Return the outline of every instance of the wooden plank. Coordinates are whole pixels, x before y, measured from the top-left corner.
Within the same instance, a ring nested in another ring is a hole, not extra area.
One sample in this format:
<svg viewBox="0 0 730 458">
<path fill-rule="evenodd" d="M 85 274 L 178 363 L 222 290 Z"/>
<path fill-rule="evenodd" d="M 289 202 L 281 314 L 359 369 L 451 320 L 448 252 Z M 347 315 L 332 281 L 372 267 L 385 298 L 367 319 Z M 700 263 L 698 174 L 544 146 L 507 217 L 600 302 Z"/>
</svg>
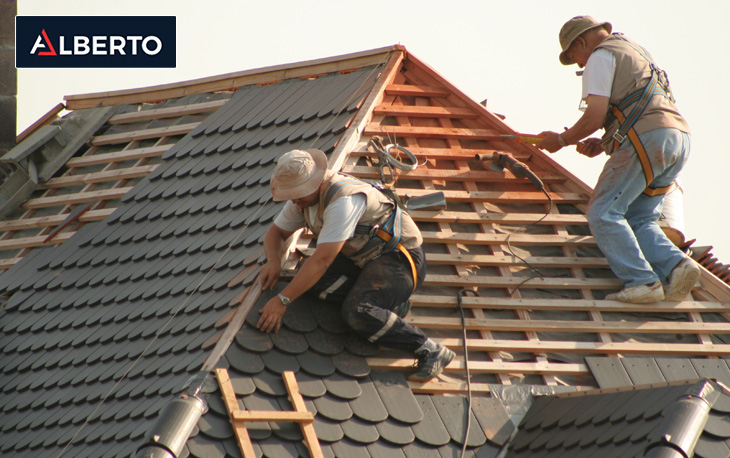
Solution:
<svg viewBox="0 0 730 458">
<path fill-rule="evenodd" d="M 405 52 L 397 52 L 388 58 L 387 64 L 383 70 L 359 109 L 347 130 L 338 141 L 335 149 L 330 155 L 328 162 L 328 169 L 339 171 L 351 152 L 361 140 L 361 133 L 372 118 L 372 107 L 381 102 L 383 97 L 383 88 L 391 82 L 400 71 Z"/>
<path fill-rule="evenodd" d="M 451 104 L 457 104 L 462 103 L 467 107 L 471 108 L 476 112 L 480 114 L 480 118 L 486 123 L 493 126 L 498 129 L 506 127 L 499 117 L 470 97 L 465 94 L 436 71 L 413 55 L 408 55 L 408 64 L 410 68 L 420 70 L 428 74 L 436 83 L 449 90 L 450 90 L 457 102 Z M 551 165 L 555 170 L 567 177 L 579 189 L 589 194 L 592 193 L 592 188 L 586 184 L 563 166 L 553 159 L 550 155 L 540 151 L 532 145 L 522 143 L 516 144 L 515 153 L 519 151 L 534 154 L 544 161 Z"/>
<path fill-rule="evenodd" d="M 469 364 L 470 372 L 475 373 L 531 374 L 551 374 L 555 375 L 564 374 L 570 374 L 575 375 L 584 374 L 588 374 L 588 367 L 584 364 L 568 363 L 553 363 L 515 362 L 500 362 L 478 361 L 469 360 Z M 413 359 L 379 358 L 367 358 L 368 363 L 372 369 L 413 369 Z M 450 373 L 461 372 L 465 371 L 463 358 L 456 357 L 448 366 L 444 371 Z"/>
<path fill-rule="evenodd" d="M 305 445 L 306 445 L 312 458 L 322 458 L 323 455 L 313 423 L 314 415 L 308 411 L 299 390 L 297 381 L 293 371 L 284 371 L 282 375 L 289 394 L 289 398 L 294 408 L 298 414 L 309 414 L 313 421 L 299 422 L 305 439 Z"/>
<path fill-rule="evenodd" d="M 227 371 L 226 369 L 220 368 L 216 368 L 215 373 L 218 380 L 222 396 L 228 412 L 230 420 L 236 436 L 240 451 L 245 458 L 252 458 L 256 456 L 250 437 L 244 424 L 237 423 L 234 419 L 234 415 L 240 411 L 239 405 Z"/>
<path fill-rule="evenodd" d="M 64 205 L 68 205 L 82 203 L 105 200 L 120 199 L 133 187 L 124 187 L 99 191 L 81 192 L 82 193 L 60 195 L 49 197 L 45 197 L 30 199 L 23 204 L 23 208 L 28 209 L 34 209 Z"/>
<path fill-rule="evenodd" d="M 67 214 L 59 214 L 50 216 L 30 218 L 21 219 L 6 221 L 0 221 L 0 232 L 7 231 L 15 231 L 35 228 L 55 226 L 61 224 L 65 221 Z M 102 220 L 109 216 L 116 209 L 112 208 L 104 208 L 106 209 L 91 210 L 87 212 L 79 218 L 79 222 L 89 222 Z"/>
<path fill-rule="evenodd" d="M 498 213 L 494 212 L 484 213 L 452 211 L 435 211 L 424 209 L 426 210 L 409 210 L 408 213 L 416 222 L 441 222 L 475 224 L 517 224 L 521 225 L 535 223 L 542 225 L 560 224 L 577 225 L 582 225 L 584 226 L 588 224 L 586 216 L 581 214 L 549 214 L 546 218 L 544 214 L 530 213 Z"/>
<path fill-rule="evenodd" d="M 239 304 L 236 309 L 235 313 L 230 317 L 230 321 L 206 359 L 203 363 L 201 370 L 208 371 L 212 370 L 218 363 L 220 359 L 227 351 L 236 335 L 241 328 L 246 318 L 260 296 L 262 291 L 261 284 L 257 278 L 244 292 Z"/>
<path fill-rule="evenodd" d="M 156 165 L 150 165 L 135 167 L 122 168 L 113 170 L 83 174 L 75 175 L 67 175 L 51 179 L 39 186 L 38 189 L 47 189 L 83 185 L 111 181 L 124 180 L 147 176 L 158 166 Z"/>
<path fill-rule="evenodd" d="M 571 353 L 629 354 L 674 355 L 688 355 L 721 356 L 730 354 L 730 344 L 707 344 L 647 342 L 586 342 L 564 341 L 533 341 L 468 339 L 467 343 L 470 350 L 481 351 L 497 351 L 543 353 Z M 463 345 L 462 339 L 433 339 L 448 347 L 459 348 Z"/>
<path fill-rule="evenodd" d="M 5 271 L 9 269 L 22 259 L 21 257 L 15 257 L 13 258 L 9 258 L 0 260 L 0 269 L 1 271 Z"/>
<path fill-rule="evenodd" d="M 405 96 L 428 97 L 446 97 L 450 95 L 450 92 L 442 88 L 438 87 L 416 85 L 404 84 L 391 84 L 384 89 L 387 95 Z"/>
<path fill-rule="evenodd" d="M 518 182 L 527 184 L 530 183 L 528 179 L 515 177 L 510 171 L 469 171 L 437 169 L 428 169 L 424 167 L 417 167 L 415 170 L 406 172 L 400 176 L 404 179 L 415 180 L 423 180 L 466 181 L 471 181 L 495 183 Z M 353 175 L 359 178 L 380 178 L 380 171 L 379 167 L 354 166 L 343 168 L 343 172 Z M 564 177 L 557 174 L 546 172 L 535 172 L 540 179 L 545 183 L 557 183 L 565 181 Z"/>
<path fill-rule="evenodd" d="M 620 312 L 645 312 L 668 313 L 693 312 L 719 313 L 730 311 L 730 303 L 687 301 L 681 302 L 665 301 L 652 304 L 631 304 L 618 301 L 599 300 L 563 299 L 541 299 L 477 297 L 467 297 L 462 298 L 462 307 L 467 308 L 504 309 L 521 309 L 551 311 L 563 311 L 590 310 Z M 423 295 L 416 293 L 410 299 L 414 307 L 456 307 L 457 302 L 454 295 L 446 296 Z"/>
<path fill-rule="evenodd" d="M 680 334 L 706 333 L 715 334 L 730 334 L 730 323 L 696 323 L 690 322 L 656 321 L 649 322 L 641 321 L 634 322 L 620 321 L 578 321 L 489 319 L 483 320 L 468 318 L 465 321 L 468 330 L 484 330 L 509 332 L 540 331 L 580 333 L 580 332 L 591 333 L 599 332 L 649 334 L 661 333 Z M 410 324 L 421 328 L 436 329 L 463 329 L 459 318 L 436 317 L 417 317 L 410 315 L 404 320 Z"/>
<path fill-rule="evenodd" d="M 546 234 L 542 235 L 526 234 L 513 234 L 510 238 L 510 244 L 517 246 L 519 245 L 528 246 L 560 246 L 564 245 L 577 246 L 597 246 L 594 237 L 581 235 L 558 235 Z M 435 243 L 454 243 L 488 245 L 502 245 L 506 244 L 508 234 L 464 233 L 459 233 L 445 234 L 441 232 L 421 231 L 424 241 Z"/>
<path fill-rule="evenodd" d="M 93 137 L 89 140 L 90 145 L 94 146 L 98 146 L 136 141 L 153 138 L 158 138 L 170 136 L 183 135 L 193 130 L 199 123 L 196 122 L 184 124 L 156 128 L 139 130 L 130 132 L 126 132 L 115 134 L 102 135 Z"/>
<path fill-rule="evenodd" d="M 514 142 L 514 140 L 499 137 L 505 133 L 489 129 L 462 128 L 454 127 L 449 128 L 445 127 L 424 127 L 404 126 L 382 125 L 384 126 L 370 125 L 364 132 L 365 135 L 375 135 L 404 137 L 417 138 L 444 138 L 499 141 L 505 142 L 509 141 Z"/>
<path fill-rule="evenodd" d="M 235 411 L 232 416 L 235 421 L 250 422 L 269 421 L 276 422 L 302 422 L 304 421 L 313 422 L 314 418 L 314 414 L 310 412 L 273 411 Z"/>
<path fill-rule="evenodd" d="M 59 234 L 52 240 L 48 242 L 44 242 L 47 236 L 45 235 L 33 237 L 27 237 L 21 238 L 0 240 L 0 250 L 7 250 L 45 246 L 50 246 L 59 244 L 66 241 L 73 236 L 76 232 L 65 232 L 60 234 Z"/>
<path fill-rule="evenodd" d="M 447 200 L 452 200 L 462 202 L 483 202 L 515 204 L 532 203 L 539 203 L 546 204 L 548 200 L 544 193 L 537 191 L 468 191 L 438 190 L 443 192 Z M 581 204 L 585 204 L 589 201 L 589 196 L 584 194 L 565 192 L 551 192 L 552 201 L 556 204 L 564 203 Z M 396 188 L 396 192 L 400 197 L 411 196 L 421 196 L 431 194 L 434 190 L 406 188 Z"/>
<path fill-rule="evenodd" d="M 181 117 L 187 115 L 207 112 L 216 110 L 228 102 L 229 98 L 223 99 L 174 107 L 162 108 L 143 110 L 128 113 L 124 113 L 112 116 L 107 122 L 109 124 L 119 124 L 174 117 Z"/>
<path fill-rule="evenodd" d="M 479 383 L 471 382 L 470 387 L 468 387 L 466 382 L 461 382 L 457 381 L 451 382 L 446 382 L 435 379 L 430 380 L 432 381 L 424 382 L 420 382 L 408 381 L 409 387 L 413 393 L 434 394 L 466 394 L 470 388 L 472 393 L 479 394 L 489 394 L 491 391 L 489 383 Z"/>
<path fill-rule="evenodd" d="M 59 103 L 50 110 L 40 118 L 16 136 L 16 144 L 20 144 L 24 140 L 40 128 L 52 122 L 57 118 L 59 113 L 65 109 L 64 103 Z"/>
<path fill-rule="evenodd" d="M 149 147 L 124 150 L 117 152 L 107 153 L 76 157 L 69 160 L 65 165 L 69 168 L 77 168 L 86 166 L 131 160 L 161 156 L 174 146 L 174 143 Z"/>
<path fill-rule="evenodd" d="M 373 113 L 388 116 L 428 117 L 431 118 L 435 117 L 458 118 L 476 118 L 480 115 L 467 108 L 435 106 L 419 106 L 397 105 L 384 105 L 375 106 Z"/>
<path fill-rule="evenodd" d="M 460 159 L 471 160 L 475 160 L 476 155 L 481 154 L 491 154 L 496 151 L 510 153 L 514 158 L 524 162 L 529 162 L 531 155 L 519 151 L 505 150 L 500 150 L 499 148 L 481 149 L 470 149 L 464 148 L 457 150 L 449 148 L 428 148 L 408 145 L 408 150 L 420 159 L 432 159 L 455 160 Z M 357 150 L 350 154 L 355 157 L 377 157 L 377 153 L 373 151 L 369 151 Z"/>
<path fill-rule="evenodd" d="M 453 254 L 445 254 L 427 253 L 426 257 L 428 264 L 451 265 L 470 265 L 493 266 L 524 266 L 523 261 L 511 255 L 472 255 L 463 253 Z M 549 267 L 568 268 L 575 267 L 608 268 L 608 264 L 606 259 L 601 257 L 536 257 L 532 256 L 524 258 L 529 264 L 538 267 Z"/>
</svg>

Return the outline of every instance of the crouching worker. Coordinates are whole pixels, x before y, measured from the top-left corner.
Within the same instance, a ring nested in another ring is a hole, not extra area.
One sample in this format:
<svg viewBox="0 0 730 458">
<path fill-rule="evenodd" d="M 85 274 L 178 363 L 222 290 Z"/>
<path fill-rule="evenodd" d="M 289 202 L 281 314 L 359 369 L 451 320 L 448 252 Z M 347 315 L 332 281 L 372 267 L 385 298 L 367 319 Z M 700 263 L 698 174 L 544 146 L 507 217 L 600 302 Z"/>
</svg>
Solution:
<svg viewBox="0 0 730 458">
<path fill-rule="evenodd" d="M 327 158 L 321 150 L 294 150 L 280 156 L 271 179 L 271 191 L 275 201 L 288 201 L 265 235 L 264 244 L 267 261 L 259 273 L 263 289 L 271 289 L 278 281 L 281 270 L 280 262 L 283 244 L 297 230 L 306 226 L 317 236 L 316 250 L 303 264 L 291 282 L 263 307 L 257 326 L 262 332 L 278 332 L 288 305 L 306 292 L 316 294 L 320 299 L 341 304 L 341 317 L 354 331 L 371 342 L 388 347 L 413 352 L 418 362 L 417 371 L 410 376 L 411 380 L 424 381 L 437 377 L 455 356 L 453 352 L 425 336 L 421 330 L 402 321 L 410 307 L 409 297 L 425 278 L 426 266 L 420 231 L 407 213 L 401 211 L 391 198 L 370 184 L 346 175 L 327 170 Z"/>
</svg>

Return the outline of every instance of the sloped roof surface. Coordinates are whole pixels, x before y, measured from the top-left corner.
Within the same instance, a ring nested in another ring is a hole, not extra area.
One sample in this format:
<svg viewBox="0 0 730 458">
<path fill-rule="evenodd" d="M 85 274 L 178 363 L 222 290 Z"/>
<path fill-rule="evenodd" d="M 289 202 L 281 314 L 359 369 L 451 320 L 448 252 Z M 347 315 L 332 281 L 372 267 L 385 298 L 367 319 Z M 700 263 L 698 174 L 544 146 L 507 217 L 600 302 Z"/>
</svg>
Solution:
<svg viewBox="0 0 730 458">
<path fill-rule="evenodd" d="M 650 446 L 661 442 L 666 430 L 666 415 L 673 413 L 677 402 L 691 393 L 696 382 L 675 385 L 598 394 L 538 397 L 519 426 L 519 430 L 511 444 L 507 458 L 528 457 L 643 457 Z M 730 396 L 722 394 L 722 398 L 713 405 L 699 445 L 694 456 L 703 457 L 727 457 L 729 452 L 725 442 L 727 438 L 727 419 Z M 687 426 L 694 425 L 686 419 Z M 693 450 L 684 450 L 691 454 Z"/>
<path fill-rule="evenodd" d="M 316 147 L 329 152 L 375 80 L 373 67 L 349 73 L 290 80 L 263 86 L 252 85 L 239 89 L 224 106 L 168 151 L 158 168 L 124 197 L 122 205 L 105 221 L 87 226 L 48 257 L 43 249 L 33 253 L 0 278 L 3 290 L 15 292 L 3 310 L 0 344 L 3 354 L 2 438 L 2 456 L 50 456 L 58 454 L 69 442 L 67 457 L 130 455 L 172 394 L 180 392 L 189 376 L 199 370 L 211 347 L 219 321 L 241 290 L 228 284 L 235 276 L 259 259 L 261 238 L 279 207 L 269 202 L 268 180 L 277 155 L 297 147 Z"/>
<path fill-rule="evenodd" d="M 256 330 L 258 311 L 274 293 L 263 295 L 218 366 L 227 368 L 238 400 L 246 410 L 293 411 L 281 374 L 285 370 L 294 371 L 308 411 L 316 413 L 314 425 L 324 456 L 353 457 L 386 456 L 390 457 L 439 456 L 458 456 L 464 443 L 466 402 L 462 397 L 436 397 L 412 392 L 402 372 L 371 370 L 366 359 L 378 353 L 378 347 L 348 332 L 336 306 L 305 296 L 292 304 L 279 333 L 269 335 Z M 191 456 L 206 458 L 213 456 L 238 456 L 236 438 L 228 418 L 228 413 L 218 390 L 206 396 L 210 409 L 199 422 L 199 432 L 188 441 L 187 448 Z M 466 456 L 495 457 L 514 427 L 497 399 L 482 398 L 474 403 Z M 307 456 L 300 427 L 292 423 L 258 423 L 246 423 L 255 449 L 260 456 L 275 457 Z"/>
<path fill-rule="evenodd" d="M 595 457 L 641 457 L 649 445 L 657 443 L 666 432 L 666 417 L 676 406 L 677 401 L 698 393 L 694 388 L 704 383 L 695 381 L 701 379 L 714 379 L 726 385 L 730 382 L 730 372 L 726 359 L 664 358 L 609 358 L 594 357 L 586 359 L 602 390 L 597 393 L 537 397 L 519 426 L 519 430 L 511 444 L 507 458 L 527 456 L 556 457 L 590 456 Z M 730 455 L 730 394 L 719 385 L 716 390 L 718 398 L 706 400 L 709 412 L 703 425 L 684 419 L 684 428 L 700 427 L 700 435 L 695 450 L 684 450 L 701 458 L 724 458 Z M 633 386 L 637 389 L 620 388 Z"/>
</svg>

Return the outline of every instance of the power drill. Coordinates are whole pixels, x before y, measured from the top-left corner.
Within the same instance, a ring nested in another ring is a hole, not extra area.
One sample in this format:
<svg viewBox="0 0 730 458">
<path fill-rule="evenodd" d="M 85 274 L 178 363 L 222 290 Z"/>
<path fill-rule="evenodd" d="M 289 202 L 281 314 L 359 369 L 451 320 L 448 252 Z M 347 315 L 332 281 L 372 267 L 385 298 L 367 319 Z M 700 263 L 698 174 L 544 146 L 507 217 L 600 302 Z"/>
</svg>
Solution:
<svg viewBox="0 0 730 458">
<path fill-rule="evenodd" d="M 530 170 L 528 166 L 517 160 L 508 153 L 495 152 L 491 155 L 485 154 L 477 154 L 475 159 L 482 160 L 490 160 L 496 165 L 509 170 L 517 177 L 526 178 L 530 180 L 540 191 L 544 191 L 544 185 L 534 172 Z"/>
</svg>

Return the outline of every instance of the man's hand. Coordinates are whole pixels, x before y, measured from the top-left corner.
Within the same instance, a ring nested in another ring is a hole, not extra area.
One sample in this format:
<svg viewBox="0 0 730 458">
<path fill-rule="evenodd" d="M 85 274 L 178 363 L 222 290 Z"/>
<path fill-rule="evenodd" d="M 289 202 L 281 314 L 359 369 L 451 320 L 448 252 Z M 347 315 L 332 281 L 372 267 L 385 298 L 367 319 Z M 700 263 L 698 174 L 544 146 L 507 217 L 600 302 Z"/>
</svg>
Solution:
<svg viewBox="0 0 730 458">
<path fill-rule="evenodd" d="M 559 142 L 558 137 L 558 133 L 550 131 L 544 131 L 538 135 L 544 137 L 540 142 L 535 145 L 536 147 L 541 149 L 546 150 L 551 153 L 554 153 L 561 149 L 562 147 Z"/>
<path fill-rule="evenodd" d="M 600 138 L 592 137 L 578 143 L 576 146 L 577 151 L 581 154 L 590 158 L 596 157 L 601 154 L 604 150 Z"/>
<path fill-rule="evenodd" d="M 259 311 L 261 315 L 256 327 L 263 332 L 269 333 L 273 331 L 275 334 L 280 329 L 283 316 L 286 310 L 286 306 L 283 305 L 279 297 L 278 296 L 269 300 L 265 306 Z"/>
<path fill-rule="evenodd" d="M 269 261 L 261 267 L 259 274 L 259 280 L 263 290 L 267 290 L 272 289 L 274 285 L 278 282 L 280 276 L 281 270 L 281 266 L 275 262 Z"/>
</svg>

